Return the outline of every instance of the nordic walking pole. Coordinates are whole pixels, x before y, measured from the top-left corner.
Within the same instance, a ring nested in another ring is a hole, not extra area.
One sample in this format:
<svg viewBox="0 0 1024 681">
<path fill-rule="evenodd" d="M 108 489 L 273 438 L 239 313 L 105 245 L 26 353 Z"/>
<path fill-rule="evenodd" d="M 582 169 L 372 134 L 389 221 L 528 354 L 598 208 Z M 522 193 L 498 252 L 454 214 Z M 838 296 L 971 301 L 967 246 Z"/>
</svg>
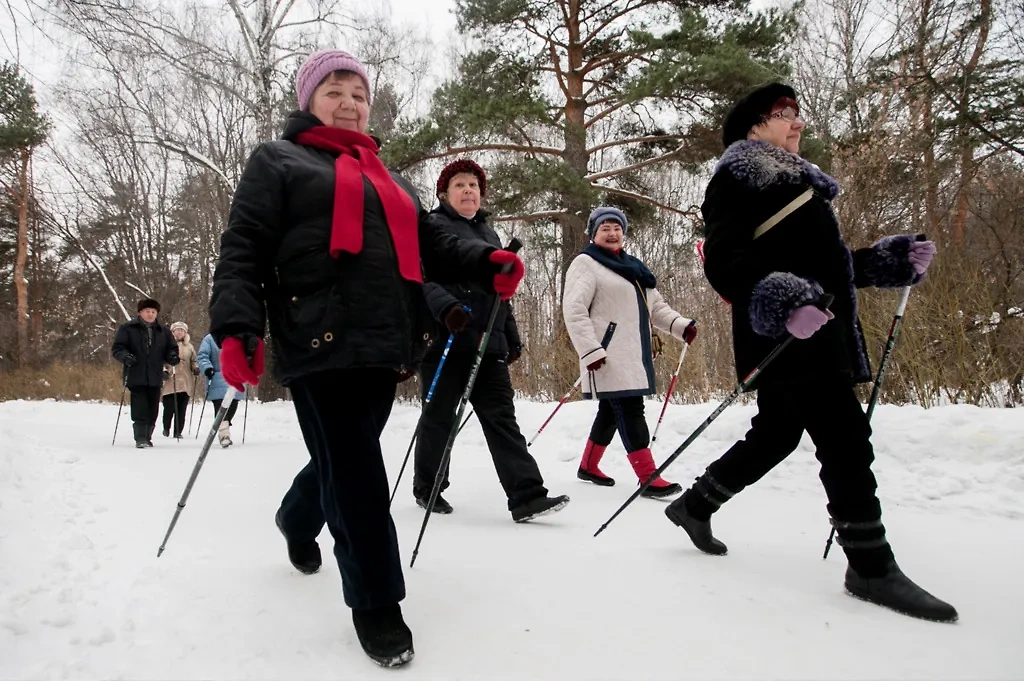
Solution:
<svg viewBox="0 0 1024 681">
<path fill-rule="evenodd" d="M 469 413 L 462 422 L 457 431 L 456 436 L 458 435 L 468 422 L 472 416 L 475 411 L 471 408 Z"/>
<path fill-rule="evenodd" d="M 571 388 L 558 403 L 553 411 L 527 443 L 527 447 L 529 448 L 559 410 L 567 401 L 576 389 L 582 384 L 583 377 L 582 372 Z M 617 326 L 616 322 L 610 322 L 601 343 L 601 347 L 606 350 Z"/>
<path fill-rule="evenodd" d="M 645 483 L 641 484 L 638 488 L 595 533 L 594 538 L 605 530 L 612 521 L 620 514 L 655 481 L 694 440 L 744 392 L 748 389 L 753 382 L 788 346 L 796 338 L 789 333 L 785 339 L 778 344 L 736 387 L 733 391 L 705 420 L 666 460 L 660 467 L 653 472 Z M 828 309 L 835 297 L 830 294 L 825 294 L 814 304 L 822 310 Z"/>
<path fill-rule="evenodd" d="M 194 378 L 193 384 L 192 397 L 189 410 L 189 418 L 188 431 L 190 435 L 191 433 L 192 420 L 194 415 L 194 405 L 196 400 L 196 396 L 199 377 L 197 373 Z"/>
<path fill-rule="evenodd" d="M 426 405 L 431 401 L 440 375 L 447 358 L 455 336 L 452 332 L 448 338 L 440 360 L 428 390 L 425 400 L 424 406 L 418 419 L 416 427 L 397 477 L 396 482 L 389 501 L 389 506 L 392 503 L 409 460 L 414 445 L 418 438 L 419 432 L 426 409 Z M 470 308 L 466 306 L 462 306 L 464 310 L 469 312 Z"/>
<path fill-rule="evenodd" d="M 247 413 L 249 398 L 249 392 L 247 389 L 246 393 L 244 410 L 243 419 L 243 430 L 242 445 L 245 441 L 245 437 L 247 422 Z"/>
<path fill-rule="evenodd" d="M 496 294 L 484 332 L 481 336 L 466 387 L 460 400 L 459 406 L 438 469 L 425 512 L 423 520 L 411 559 L 410 568 L 414 566 L 427 524 L 432 513 L 440 492 L 441 485 L 448 468 L 458 426 L 469 400 L 495 320 L 503 302 L 500 296 Z M 504 249 L 515 253 L 521 249 L 522 244 L 517 238 L 513 238 L 508 246 Z M 506 271 L 512 265 L 507 265 L 502 271 Z"/>
<path fill-rule="evenodd" d="M 209 391 L 212 385 L 212 376 L 207 383 L 206 390 L 204 396 L 199 422 L 197 424 L 197 428 L 196 441 L 198 439 L 200 432 L 203 416 L 205 412 L 205 405 L 208 400 Z"/>
<path fill-rule="evenodd" d="M 162 543 L 159 547 L 157 557 L 161 556 L 165 548 L 170 535 L 174 528 L 185 505 L 203 464 L 217 435 L 218 427 L 225 417 L 235 393 L 235 389 L 229 385 L 221 407 L 216 413 L 213 424 L 205 442 L 175 511 Z"/>
<path fill-rule="evenodd" d="M 575 391 L 582 384 L 582 373 L 570 389 L 558 403 L 553 411 L 527 443 L 527 447 L 530 447 L 534 441 L 541 433 L 548 424 L 553 418 L 557 412 L 567 401 Z"/>
<path fill-rule="evenodd" d="M 901 294 L 876 376 L 872 392 L 866 412 L 867 421 L 870 421 L 880 393 L 881 384 L 888 365 L 891 354 L 898 336 L 905 310 L 912 286 L 907 286 L 902 289 Z M 823 560 L 827 559 L 837 530 L 833 524 L 823 552 Z M 918 235 L 917 241 L 923 240 L 923 235 Z"/>
<path fill-rule="evenodd" d="M 672 378 L 669 385 L 664 403 L 659 416 L 651 441 L 652 446 L 657 438 L 657 434 L 662 422 L 672 393 L 677 382 L 686 353 L 690 343 L 684 342 L 675 373 Z"/>
<path fill-rule="evenodd" d="M 124 400 L 127 388 L 127 367 L 123 367 L 123 374 L 124 374 L 122 395 L 121 396 L 117 418 L 116 420 L 114 433 L 111 445 L 113 446 L 116 440 L 116 434 L 119 426 L 119 422 L 124 403 Z"/>
</svg>

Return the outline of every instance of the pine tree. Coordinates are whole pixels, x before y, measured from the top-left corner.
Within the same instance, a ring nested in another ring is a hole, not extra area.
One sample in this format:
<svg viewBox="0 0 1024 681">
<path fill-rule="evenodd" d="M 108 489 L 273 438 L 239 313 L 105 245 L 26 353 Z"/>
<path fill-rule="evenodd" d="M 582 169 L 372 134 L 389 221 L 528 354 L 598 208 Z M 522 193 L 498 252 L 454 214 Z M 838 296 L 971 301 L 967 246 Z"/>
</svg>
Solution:
<svg viewBox="0 0 1024 681">
<path fill-rule="evenodd" d="M 457 0 L 458 30 L 479 46 L 460 61 L 457 78 L 444 83 L 434 94 L 428 118 L 410 124 L 384 147 L 387 161 L 402 169 L 425 160 L 472 153 L 489 154 L 489 206 L 501 219 L 556 220 L 560 226 L 562 270 L 585 243 L 584 220 L 598 200 L 621 206 L 640 223 L 658 209 L 683 212 L 650 194 L 643 171 L 659 164 L 677 163 L 694 168 L 721 153 L 720 122 L 726 105 L 754 84 L 787 76 L 785 46 L 796 25 L 793 12 L 775 10 L 753 15 L 746 0 Z"/>
<path fill-rule="evenodd" d="M 16 255 L 13 276 L 17 299 L 16 316 L 18 363 L 25 363 L 29 357 L 28 318 L 28 283 L 25 276 L 25 268 L 29 249 L 28 228 L 28 212 L 30 200 L 29 169 L 33 150 L 44 142 L 50 128 L 50 121 L 39 111 L 33 88 L 21 74 L 17 65 L 5 61 L 0 67 L 0 166 L 3 170 L 0 180 L 16 205 L 18 225 L 17 230 Z M 11 174 L 6 171 L 9 166 L 15 169 Z"/>
</svg>

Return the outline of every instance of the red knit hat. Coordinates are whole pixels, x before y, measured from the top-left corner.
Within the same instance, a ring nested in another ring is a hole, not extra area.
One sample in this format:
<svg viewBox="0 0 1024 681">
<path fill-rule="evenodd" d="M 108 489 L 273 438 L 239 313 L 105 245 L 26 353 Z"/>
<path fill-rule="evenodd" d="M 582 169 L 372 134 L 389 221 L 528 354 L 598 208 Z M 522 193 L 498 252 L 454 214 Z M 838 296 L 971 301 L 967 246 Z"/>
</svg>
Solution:
<svg viewBox="0 0 1024 681">
<path fill-rule="evenodd" d="M 438 198 L 447 191 L 449 183 L 454 176 L 460 173 L 471 173 L 477 176 L 482 198 L 486 192 L 486 177 L 484 171 L 479 165 L 472 161 L 467 159 L 460 159 L 448 164 L 441 172 L 438 178 L 436 186 L 436 194 Z"/>
</svg>

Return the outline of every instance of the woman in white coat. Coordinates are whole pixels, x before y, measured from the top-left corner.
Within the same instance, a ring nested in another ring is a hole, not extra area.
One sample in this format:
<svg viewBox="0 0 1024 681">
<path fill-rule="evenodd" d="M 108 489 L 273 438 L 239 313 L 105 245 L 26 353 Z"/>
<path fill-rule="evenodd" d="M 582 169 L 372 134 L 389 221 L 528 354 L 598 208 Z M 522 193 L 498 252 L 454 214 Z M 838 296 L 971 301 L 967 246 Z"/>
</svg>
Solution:
<svg viewBox="0 0 1024 681">
<path fill-rule="evenodd" d="M 614 485 L 614 480 L 601 472 L 597 466 L 617 430 L 641 485 L 657 470 L 649 446 L 650 437 L 644 414 L 644 397 L 655 393 L 651 325 L 689 344 L 696 338 L 696 322 L 683 316 L 671 308 L 656 289 L 656 278 L 640 260 L 622 251 L 629 224 L 624 214 L 614 207 L 598 207 L 591 213 L 587 226 L 591 242 L 572 262 L 567 272 L 563 300 L 563 314 L 569 336 L 579 357 L 585 399 L 598 398 L 599 406 L 577 474 L 579 479 L 604 486 Z M 680 485 L 657 478 L 643 494 L 649 497 L 666 497 L 682 492 Z"/>
</svg>

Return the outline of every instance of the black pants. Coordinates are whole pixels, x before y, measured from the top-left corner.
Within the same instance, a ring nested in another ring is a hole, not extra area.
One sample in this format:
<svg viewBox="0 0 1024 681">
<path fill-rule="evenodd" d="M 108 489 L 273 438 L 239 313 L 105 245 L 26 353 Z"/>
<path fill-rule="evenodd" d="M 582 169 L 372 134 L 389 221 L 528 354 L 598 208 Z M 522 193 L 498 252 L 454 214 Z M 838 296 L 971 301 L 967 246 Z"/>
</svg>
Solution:
<svg viewBox="0 0 1024 681">
<path fill-rule="evenodd" d="M 839 527 L 840 541 L 877 545 L 862 549 L 844 549 L 855 569 L 863 574 L 878 573 L 881 565 L 892 559 L 891 548 L 884 541 L 885 532 L 881 522 L 881 506 L 876 494 L 877 482 L 871 470 L 873 456 L 870 425 L 851 385 L 839 381 L 798 387 L 767 386 L 759 389 L 757 400 L 758 410 L 744 439 L 736 443 L 720 458 L 708 467 L 703 495 L 689 495 L 688 504 L 705 505 L 705 512 L 711 512 L 732 495 L 759 480 L 797 448 L 806 430 L 816 447 L 816 457 L 821 465 L 819 476 L 828 498 L 827 510 L 834 520 L 851 525 L 846 529 Z M 699 478 L 695 488 L 701 488 Z"/>
<path fill-rule="evenodd" d="M 130 410 L 133 424 L 135 442 L 151 440 L 159 415 L 161 387 L 138 386 L 130 389 L 131 393 L 130 400 Z"/>
<path fill-rule="evenodd" d="M 173 418 L 174 425 L 174 429 L 173 433 L 174 437 L 180 437 L 184 429 L 186 411 L 189 401 L 189 397 L 188 393 L 182 392 L 175 393 L 163 396 L 162 400 L 163 404 L 163 431 L 170 431 Z"/>
<path fill-rule="evenodd" d="M 498 355 L 485 355 L 479 368 L 470 401 L 482 428 L 500 482 L 506 494 L 510 510 L 534 498 L 546 496 L 548 492 L 535 459 L 530 454 L 517 423 L 513 399 L 514 395 L 507 365 Z M 413 494 L 419 498 L 429 498 L 455 417 L 459 401 L 467 385 L 474 358 L 470 353 L 450 354 L 445 362 L 430 402 L 425 404 L 415 453 Z M 436 362 L 425 361 L 420 368 L 420 381 L 424 401 L 438 366 Z M 442 491 L 449 486 L 449 471 L 445 471 Z"/>
<path fill-rule="evenodd" d="M 239 400 L 235 400 L 233 399 L 226 412 L 224 422 L 226 422 L 230 425 L 232 425 L 232 419 L 237 410 Z M 214 406 L 214 415 L 220 410 L 223 400 L 219 399 L 210 400 Z"/>
<path fill-rule="evenodd" d="M 597 445 L 608 446 L 617 430 L 627 454 L 649 447 L 650 442 L 649 430 L 645 418 L 643 396 L 600 399 L 598 410 L 590 432 L 590 439 Z"/>
<path fill-rule="evenodd" d="M 294 380 L 290 387 L 298 420 L 311 460 L 295 478 L 281 505 L 281 522 L 287 536 L 293 541 L 312 541 L 318 536 L 325 522 L 334 540 L 334 551 L 341 573 L 344 599 L 349 608 L 360 609 L 392 605 L 404 599 L 406 593 L 396 530 L 390 512 L 390 490 L 380 445 L 380 436 L 390 415 L 397 385 L 397 373 L 388 369 L 354 369 L 325 371 Z"/>
</svg>

